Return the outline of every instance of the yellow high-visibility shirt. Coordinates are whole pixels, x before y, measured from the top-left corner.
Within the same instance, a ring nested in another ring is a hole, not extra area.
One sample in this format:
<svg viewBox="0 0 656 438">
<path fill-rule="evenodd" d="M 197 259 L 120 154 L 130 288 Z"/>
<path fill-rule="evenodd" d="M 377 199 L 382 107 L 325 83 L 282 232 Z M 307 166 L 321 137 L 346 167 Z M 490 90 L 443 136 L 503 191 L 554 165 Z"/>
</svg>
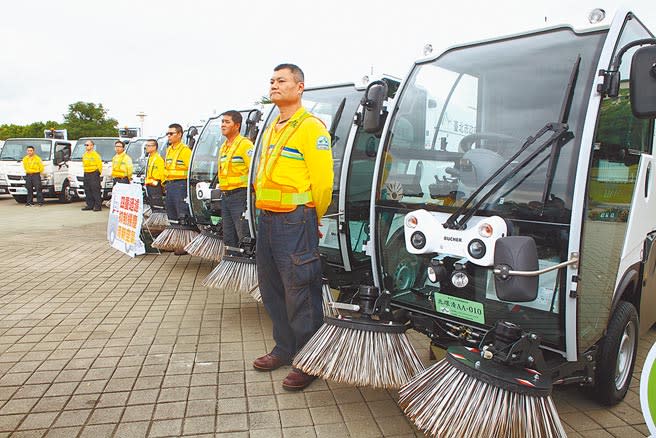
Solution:
<svg viewBox="0 0 656 438">
<path fill-rule="evenodd" d="M 131 157 L 127 153 L 123 152 L 123 153 L 115 155 L 112 160 L 112 178 L 126 178 L 131 179 L 133 170 L 133 165 Z"/>
<path fill-rule="evenodd" d="M 232 143 L 228 145 L 226 140 L 220 148 L 218 177 L 220 189 L 226 191 L 248 186 L 248 174 L 254 147 L 253 143 L 247 138 L 240 135 L 234 138 Z"/>
<path fill-rule="evenodd" d="M 38 155 L 34 154 L 31 158 L 27 155 L 23 158 L 22 163 L 24 167 L 26 174 L 39 173 L 44 173 L 44 167 L 43 163 L 41 159 Z"/>
<path fill-rule="evenodd" d="M 324 124 L 318 119 L 314 117 L 309 117 L 300 124 L 296 131 L 283 146 L 282 151 L 270 174 L 265 171 L 258 172 L 258 182 L 262 178 L 268 179 L 276 184 L 295 188 L 298 193 L 311 191 L 312 201 L 315 206 L 318 220 L 324 215 L 331 203 L 334 175 L 330 136 Z M 268 147 L 263 147 L 262 154 L 259 160 L 264 160 L 269 149 L 273 149 L 278 139 L 282 138 L 286 129 L 292 129 L 292 126 L 286 126 L 276 131 L 277 118 L 268 128 L 264 135 L 264 141 L 268 141 Z M 307 110 L 301 107 L 291 118 L 289 123 Z"/>
<path fill-rule="evenodd" d="M 87 173 L 98 171 L 101 174 L 103 169 L 103 164 L 102 159 L 100 155 L 97 151 L 93 150 L 91 151 L 87 151 L 82 155 L 83 171 Z"/>
<path fill-rule="evenodd" d="M 180 142 L 175 145 L 168 146 L 166 152 L 164 177 L 166 181 L 178 180 L 187 178 L 192 150 L 185 144 Z"/>
<path fill-rule="evenodd" d="M 149 156 L 148 160 L 145 183 L 147 185 L 160 185 L 164 179 L 164 169 L 165 165 L 164 160 L 156 151 L 153 155 Z"/>
</svg>

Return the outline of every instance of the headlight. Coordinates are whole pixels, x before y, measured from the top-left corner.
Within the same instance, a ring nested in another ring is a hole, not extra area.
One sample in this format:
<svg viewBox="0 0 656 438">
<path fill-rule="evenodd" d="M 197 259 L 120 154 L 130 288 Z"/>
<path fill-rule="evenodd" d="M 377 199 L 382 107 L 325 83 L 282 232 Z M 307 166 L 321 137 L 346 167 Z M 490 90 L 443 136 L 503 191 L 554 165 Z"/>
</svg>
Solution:
<svg viewBox="0 0 656 438">
<path fill-rule="evenodd" d="M 486 249 L 485 245 L 482 241 L 478 239 L 474 239 L 469 243 L 468 247 L 468 251 L 471 257 L 477 259 L 481 259 L 486 253 Z"/>
<path fill-rule="evenodd" d="M 406 226 L 410 228 L 416 228 L 418 221 L 415 215 L 410 215 L 406 217 Z"/>
<path fill-rule="evenodd" d="M 422 232 L 416 231 L 411 236 L 411 243 L 414 248 L 418 249 L 422 249 L 426 244 L 426 238 L 424 234 Z"/>
<path fill-rule="evenodd" d="M 489 224 L 484 222 L 479 225 L 478 230 L 480 236 L 485 238 L 488 237 L 492 236 L 494 230 L 493 229 L 492 225 Z"/>
<path fill-rule="evenodd" d="M 7 179 L 7 175 L 3 173 L 0 173 L 0 180 L 5 180 Z"/>
</svg>

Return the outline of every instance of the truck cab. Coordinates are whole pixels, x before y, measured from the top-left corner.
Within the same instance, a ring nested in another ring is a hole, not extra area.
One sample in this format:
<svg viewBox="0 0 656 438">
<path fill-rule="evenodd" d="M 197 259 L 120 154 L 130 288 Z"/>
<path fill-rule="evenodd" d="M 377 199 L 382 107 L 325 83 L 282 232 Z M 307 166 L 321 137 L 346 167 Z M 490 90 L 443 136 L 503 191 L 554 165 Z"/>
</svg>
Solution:
<svg viewBox="0 0 656 438">
<path fill-rule="evenodd" d="M 72 148 L 72 142 L 67 140 L 44 138 L 11 138 L 6 140 L 0 155 L 0 192 L 5 191 L 12 195 L 17 202 L 26 203 L 27 193 L 25 186 L 25 172 L 21 161 L 26 154 L 26 146 L 34 146 L 35 152 L 42 160 L 45 168 L 42 177 L 42 190 L 44 197 L 53 198 L 58 198 L 63 202 L 69 202 L 70 198 L 66 187 Z"/>
<path fill-rule="evenodd" d="M 69 169 L 66 184 L 71 197 L 81 199 L 85 198 L 84 179 L 84 172 L 82 162 L 82 157 L 86 150 L 85 143 L 88 140 L 92 140 L 95 145 L 95 149 L 100 155 L 103 162 L 103 170 L 101 174 L 101 186 L 103 199 L 110 199 L 113 184 L 111 176 L 111 160 L 115 153 L 114 148 L 114 142 L 120 139 L 117 137 L 82 137 L 76 143 L 69 164 Z"/>
</svg>

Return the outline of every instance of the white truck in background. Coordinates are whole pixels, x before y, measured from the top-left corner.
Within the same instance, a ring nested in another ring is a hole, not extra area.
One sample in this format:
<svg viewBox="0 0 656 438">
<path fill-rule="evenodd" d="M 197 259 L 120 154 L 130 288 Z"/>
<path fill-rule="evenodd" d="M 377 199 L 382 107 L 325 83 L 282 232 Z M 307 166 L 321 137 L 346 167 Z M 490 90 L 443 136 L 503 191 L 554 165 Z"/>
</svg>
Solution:
<svg viewBox="0 0 656 438">
<path fill-rule="evenodd" d="M 103 162 L 103 170 L 101 174 L 101 181 L 102 199 L 110 199 L 113 183 L 111 176 L 112 169 L 111 164 L 112 158 L 115 154 L 114 144 L 120 138 L 116 137 L 82 137 L 76 143 L 69 164 L 67 179 L 67 189 L 71 198 L 75 198 L 82 199 L 86 197 L 84 185 L 84 173 L 82 161 L 82 156 L 86 150 L 85 144 L 87 140 L 92 140 L 95 145 L 95 149 L 100 155 Z"/>
<path fill-rule="evenodd" d="M 45 168 L 42 177 L 42 192 L 45 198 L 58 198 L 62 202 L 69 202 L 71 198 L 67 188 L 68 176 L 72 147 L 72 141 L 50 138 L 11 138 L 6 140 L 0 154 L 0 193 L 7 192 L 13 196 L 17 203 L 25 203 L 27 198 L 27 191 L 25 187 L 25 172 L 22 162 L 28 146 L 33 146 L 37 155 L 42 159 Z"/>
</svg>

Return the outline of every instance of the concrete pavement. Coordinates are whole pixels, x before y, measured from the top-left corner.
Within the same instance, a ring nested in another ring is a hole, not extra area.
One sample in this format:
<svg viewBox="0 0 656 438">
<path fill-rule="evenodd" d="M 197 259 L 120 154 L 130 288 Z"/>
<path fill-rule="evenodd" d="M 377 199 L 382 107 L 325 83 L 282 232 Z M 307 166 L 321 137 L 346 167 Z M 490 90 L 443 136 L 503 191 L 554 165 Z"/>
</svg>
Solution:
<svg viewBox="0 0 656 438">
<path fill-rule="evenodd" d="M 105 238 L 107 212 L 81 212 L 82 202 L 65 205 L 49 200 L 45 207 L 25 207 L 4 196 L 0 196 L 0 217 L 2 222 L 0 270 L 0 437 L 142 437 L 185 436 L 256 437 L 392 437 L 421 436 L 396 406 L 397 392 L 345 386 L 318 380 L 302 393 L 288 393 L 279 386 L 289 368 L 266 374 L 252 370 L 252 359 L 272 349 L 271 325 L 262 306 L 252 301 L 251 297 L 203 287 L 201 282 L 214 266 L 191 256 L 147 255 L 132 259 L 110 248 Z M 635 437 L 648 435 L 640 409 L 637 379 L 641 368 L 636 368 L 631 389 L 625 401 L 612 408 L 601 407 L 576 388 L 557 389 L 553 394 L 569 437 Z M 425 364 L 429 364 L 427 338 L 413 332 L 411 337 Z M 640 365 L 656 337 L 654 328 L 640 342 Z"/>
</svg>

